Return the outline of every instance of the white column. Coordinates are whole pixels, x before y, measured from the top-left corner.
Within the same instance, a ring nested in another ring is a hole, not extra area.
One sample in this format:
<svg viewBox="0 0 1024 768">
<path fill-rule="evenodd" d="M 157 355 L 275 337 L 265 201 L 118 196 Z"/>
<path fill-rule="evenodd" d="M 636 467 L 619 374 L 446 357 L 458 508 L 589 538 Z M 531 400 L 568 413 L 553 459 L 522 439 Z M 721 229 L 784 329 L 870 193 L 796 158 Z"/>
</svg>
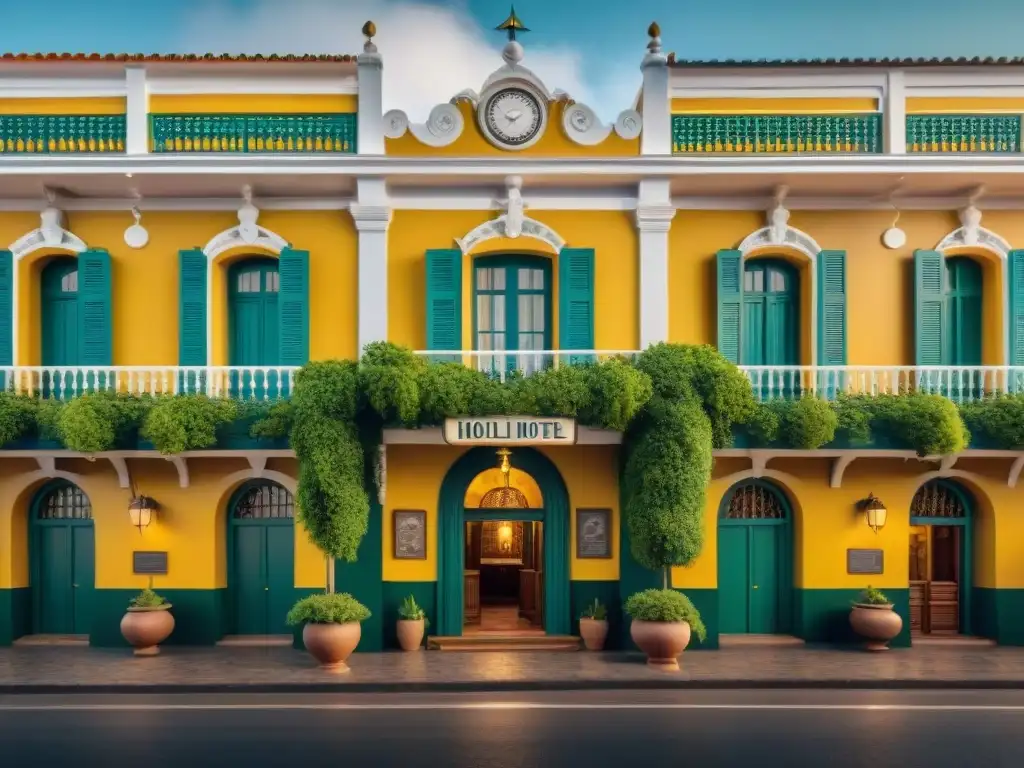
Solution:
<svg viewBox="0 0 1024 768">
<path fill-rule="evenodd" d="M 369 39 L 364 45 L 364 52 L 357 57 L 358 106 L 357 127 L 358 155 L 381 155 L 385 154 L 383 129 L 382 88 L 382 78 L 383 60 L 374 43 Z"/>
<path fill-rule="evenodd" d="M 670 181 L 662 179 L 640 181 L 636 219 L 639 243 L 640 323 L 640 348 L 645 349 L 652 344 L 668 341 L 669 317 L 669 232 L 675 212 L 670 195 Z"/>
<path fill-rule="evenodd" d="M 883 108 L 884 134 L 883 149 L 886 154 L 906 154 L 906 100 L 905 75 L 903 71 L 895 70 L 889 72 L 887 76 Z"/>
<path fill-rule="evenodd" d="M 145 154 L 149 152 L 148 101 L 148 88 L 145 68 L 141 66 L 127 66 L 126 73 L 126 154 L 131 155 Z"/>
<path fill-rule="evenodd" d="M 661 46 L 660 31 L 657 24 L 652 24 L 648 31 L 651 39 L 648 45 L 648 52 L 641 65 L 643 79 L 642 90 L 642 110 L 643 124 L 641 138 L 641 155 L 670 155 L 672 151 L 671 132 L 671 109 L 670 76 L 667 58 L 662 52 Z"/>
<path fill-rule="evenodd" d="M 385 183 L 382 179 L 358 179 L 357 184 L 357 201 L 350 205 L 350 211 L 358 233 L 358 351 L 360 356 L 366 344 L 376 341 L 386 341 L 388 337 L 387 234 L 391 216 L 391 209 Z"/>
</svg>

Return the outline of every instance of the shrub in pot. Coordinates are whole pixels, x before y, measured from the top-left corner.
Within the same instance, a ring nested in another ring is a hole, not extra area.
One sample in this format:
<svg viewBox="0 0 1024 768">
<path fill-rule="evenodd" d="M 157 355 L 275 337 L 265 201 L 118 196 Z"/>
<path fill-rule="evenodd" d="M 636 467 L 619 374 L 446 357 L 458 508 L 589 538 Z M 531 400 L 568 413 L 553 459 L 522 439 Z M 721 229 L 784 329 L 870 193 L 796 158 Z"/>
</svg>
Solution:
<svg viewBox="0 0 1024 768">
<path fill-rule="evenodd" d="M 176 624 L 170 610 L 172 605 L 150 588 L 146 588 L 130 601 L 127 611 L 120 624 L 121 634 L 133 646 L 135 655 L 144 656 L 158 655 L 159 651 L 158 645 L 169 637 Z"/>
<path fill-rule="evenodd" d="M 865 640 L 865 649 L 876 652 L 888 650 L 888 643 L 900 633 L 903 625 L 902 619 L 893 609 L 893 605 L 880 590 L 867 586 L 852 606 L 849 619 L 852 629 Z"/>
<path fill-rule="evenodd" d="M 630 630 L 632 639 L 647 656 L 647 664 L 664 671 L 679 671 L 678 658 L 687 646 L 693 632 L 702 642 L 706 637 L 706 630 L 698 611 L 684 594 L 671 589 L 649 589 L 634 594 L 627 599 L 624 608 L 632 619 Z"/>
<path fill-rule="evenodd" d="M 585 648 L 592 651 L 599 651 L 603 650 L 608 633 L 607 611 L 605 607 L 596 597 L 594 602 L 585 608 L 580 617 L 580 634 L 583 640 Z"/>
<path fill-rule="evenodd" d="M 312 595 L 298 601 L 287 614 L 287 623 L 291 626 L 301 626 L 304 645 L 325 671 L 344 674 L 350 670 L 346 662 L 361 638 L 361 622 L 370 617 L 371 612 L 348 593 L 329 593 Z"/>
<path fill-rule="evenodd" d="M 424 610 L 417 604 L 413 595 L 409 595 L 404 600 L 398 611 L 399 617 L 397 624 L 397 634 L 400 646 L 405 651 L 416 651 L 420 650 L 428 621 Z"/>
</svg>

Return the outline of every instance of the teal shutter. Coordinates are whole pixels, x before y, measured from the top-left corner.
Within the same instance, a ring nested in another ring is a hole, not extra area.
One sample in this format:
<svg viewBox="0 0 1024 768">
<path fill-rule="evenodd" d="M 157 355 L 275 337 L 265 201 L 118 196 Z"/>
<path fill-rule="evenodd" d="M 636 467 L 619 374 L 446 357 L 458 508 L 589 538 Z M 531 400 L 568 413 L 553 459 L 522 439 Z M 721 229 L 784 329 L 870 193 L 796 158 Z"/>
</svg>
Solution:
<svg viewBox="0 0 1024 768">
<path fill-rule="evenodd" d="M 279 319 L 279 356 L 280 364 L 286 366 L 301 366 L 307 364 L 309 357 L 309 251 L 286 248 L 281 251 L 279 261 L 279 291 L 277 300 Z"/>
<path fill-rule="evenodd" d="M 742 253 L 737 250 L 720 250 L 716 257 L 717 289 L 717 339 L 718 349 L 725 358 L 736 364 L 740 364 L 740 347 L 741 321 L 743 305 L 743 266 Z"/>
<path fill-rule="evenodd" d="M 918 250 L 914 252 L 915 295 L 915 364 L 919 366 L 944 365 L 943 357 L 945 326 L 945 310 L 944 279 L 945 267 L 943 255 L 936 251 Z"/>
<path fill-rule="evenodd" d="M 1008 364 L 1016 366 L 1024 366 L 1024 250 L 1014 250 L 1008 254 L 1009 316 L 1007 321 L 1009 325 L 1009 341 Z"/>
<path fill-rule="evenodd" d="M 12 252 L 8 250 L 0 250 L 0 366 L 11 366 L 15 364 L 13 357 L 13 271 L 15 266 Z M 4 377 L 0 377 L 0 382 L 5 390 L 10 382 Z"/>
<path fill-rule="evenodd" d="M 558 340 L 559 350 L 594 350 L 594 269 L 595 249 L 563 248 L 558 257 L 559 283 L 559 335 Z M 571 357 L 569 363 L 591 361 L 592 355 Z"/>
<path fill-rule="evenodd" d="M 78 303 L 80 329 L 78 363 L 84 366 L 112 366 L 111 265 L 109 254 L 104 250 L 88 250 L 78 256 Z"/>
<path fill-rule="evenodd" d="M 451 351 L 462 349 L 462 288 L 461 284 L 462 262 L 462 251 L 454 249 L 435 249 L 426 251 L 426 337 L 427 349 Z"/>
<path fill-rule="evenodd" d="M 207 337 L 207 258 L 201 249 L 179 251 L 179 366 L 206 366 L 208 362 Z"/>
<path fill-rule="evenodd" d="M 846 251 L 830 250 L 819 252 L 817 262 L 818 323 L 817 334 L 817 365 L 822 366 L 845 366 L 847 362 L 847 287 L 845 263 Z M 822 372 L 818 382 L 818 392 L 830 399 L 845 388 L 845 376 Z"/>
</svg>

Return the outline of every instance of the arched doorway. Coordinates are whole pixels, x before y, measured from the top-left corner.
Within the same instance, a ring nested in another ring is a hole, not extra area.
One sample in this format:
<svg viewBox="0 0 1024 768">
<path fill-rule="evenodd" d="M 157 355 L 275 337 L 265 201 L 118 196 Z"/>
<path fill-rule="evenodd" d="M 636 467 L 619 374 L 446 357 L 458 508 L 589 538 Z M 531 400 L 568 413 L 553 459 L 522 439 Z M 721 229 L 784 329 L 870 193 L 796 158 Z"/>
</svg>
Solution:
<svg viewBox="0 0 1024 768">
<path fill-rule="evenodd" d="M 290 633 L 284 619 L 294 600 L 294 500 L 288 489 L 269 481 L 256 481 L 243 485 L 233 496 L 228 507 L 228 587 L 231 610 L 232 634 L 255 635 L 273 635 Z"/>
<path fill-rule="evenodd" d="M 252 369 L 278 366 L 280 362 L 278 298 L 280 283 L 278 259 L 266 257 L 253 257 L 232 264 L 228 271 L 228 303 L 229 365 Z M 276 379 L 258 371 L 251 374 L 233 374 L 232 388 L 246 397 L 279 397 Z"/>
<path fill-rule="evenodd" d="M 940 635 L 971 634 L 970 603 L 973 572 L 972 557 L 972 524 L 975 504 L 972 495 L 961 485 L 949 480 L 937 479 L 928 482 L 919 488 L 911 503 L 910 559 L 910 593 L 911 633 L 919 635 Z"/>
<path fill-rule="evenodd" d="M 75 485 L 65 481 L 57 481 L 46 486 L 37 493 L 30 507 L 30 561 L 33 604 L 33 633 L 40 634 L 86 635 L 90 633 L 95 575 L 95 556 L 94 533 L 91 504 L 85 493 Z"/>
<path fill-rule="evenodd" d="M 547 635 L 568 635 L 571 627 L 569 569 L 570 557 L 569 534 L 569 500 L 567 490 L 560 474 L 550 459 L 534 449 L 513 449 L 509 458 L 511 466 L 531 476 L 543 497 L 543 509 L 516 510 L 515 516 L 508 510 L 498 510 L 489 515 L 486 509 L 472 509 L 469 516 L 482 522 L 486 520 L 508 520 L 520 516 L 524 521 L 541 522 L 543 583 L 543 627 Z M 497 465 L 496 448 L 482 447 L 469 450 L 452 465 L 442 482 L 438 506 L 438 618 L 437 635 L 458 636 L 463 634 L 465 611 L 464 583 L 466 566 L 466 493 L 475 477 Z"/>
<path fill-rule="evenodd" d="M 792 564 L 792 509 L 782 491 L 773 484 L 758 480 L 746 480 L 732 487 L 725 495 L 719 511 L 718 528 L 718 583 L 721 634 L 781 634 L 791 631 L 793 569 Z"/>
</svg>

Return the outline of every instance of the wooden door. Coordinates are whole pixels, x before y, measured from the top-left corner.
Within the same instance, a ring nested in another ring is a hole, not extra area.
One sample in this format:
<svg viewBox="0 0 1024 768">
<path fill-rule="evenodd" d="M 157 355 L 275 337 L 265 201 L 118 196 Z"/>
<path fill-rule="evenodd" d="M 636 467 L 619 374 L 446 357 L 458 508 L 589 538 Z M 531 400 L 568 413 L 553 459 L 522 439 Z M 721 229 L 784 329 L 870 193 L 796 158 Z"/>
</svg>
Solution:
<svg viewBox="0 0 1024 768">
<path fill-rule="evenodd" d="M 73 367 L 79 365 L 80 343 L 79 335 L 80 327 L 78 305 L 78 268 L 77 259 L 71 258 L 54 259 L 43 269 L 41 277 L 41 364 L 46 367 Z M 72 397 L 75 389 L 75 378 L 82 379 L 78 374 L 69 372 L 55 373 L 45 372 L 41 383 L 44 396 Z"/>
<path fill-rule="evenodd" d="M 229 272 L 229 365 L 253 369 L 276 366 L 280 363 L 278 300 L 279 283 L 278 262 L 274 259 L 254 259 L 244 261 L 233 266 Z M 232 374 L 232 389 L 247 398 L 279 397 L 276 375 L 268 377 L 260 370 Z"/>
<path fill-rule="evenodd" d="M 94 533 L 90 507 L 84 494 L 72 487 L 63 487 L 50 493 L 34 508 L 32 524 L 33 632 L 41 634 L 89 634 L 91 630 L 95 564 L 94 547 Z"/>
<path fill-rule="evenodd" d="M 786 587 L 784 573 L 787 569 L 783 561 L 786 549 L 782 542 L 787 529 L 785 525 L 752 524 L 748 525 L 724 525 L 719 528 L 719 580 L 721 633 L 726 634 L 773 634 L 786 631 L 787 623 L 784 619 L 786 601 L 784 596 Z"/>
<path fill-rule="evenodd" d="M 234 596 L 235 633 L 240 634 L 269 635 L 290 633 L 285 618 L 294 600 L 294 526 L 291 520 L 260 520 L 236 523 L 233 536 L 234 544 L 230 582 Z"/>
<path fill-rule="evenodd" d="M 921 634 L 958 634 L 963 626 L 960 594 L 963 587 L 963 550 L 965 545 L 963 525 L 916 525 L 911 532 L 910 588 L 911 632 Z"/>
</svg>

